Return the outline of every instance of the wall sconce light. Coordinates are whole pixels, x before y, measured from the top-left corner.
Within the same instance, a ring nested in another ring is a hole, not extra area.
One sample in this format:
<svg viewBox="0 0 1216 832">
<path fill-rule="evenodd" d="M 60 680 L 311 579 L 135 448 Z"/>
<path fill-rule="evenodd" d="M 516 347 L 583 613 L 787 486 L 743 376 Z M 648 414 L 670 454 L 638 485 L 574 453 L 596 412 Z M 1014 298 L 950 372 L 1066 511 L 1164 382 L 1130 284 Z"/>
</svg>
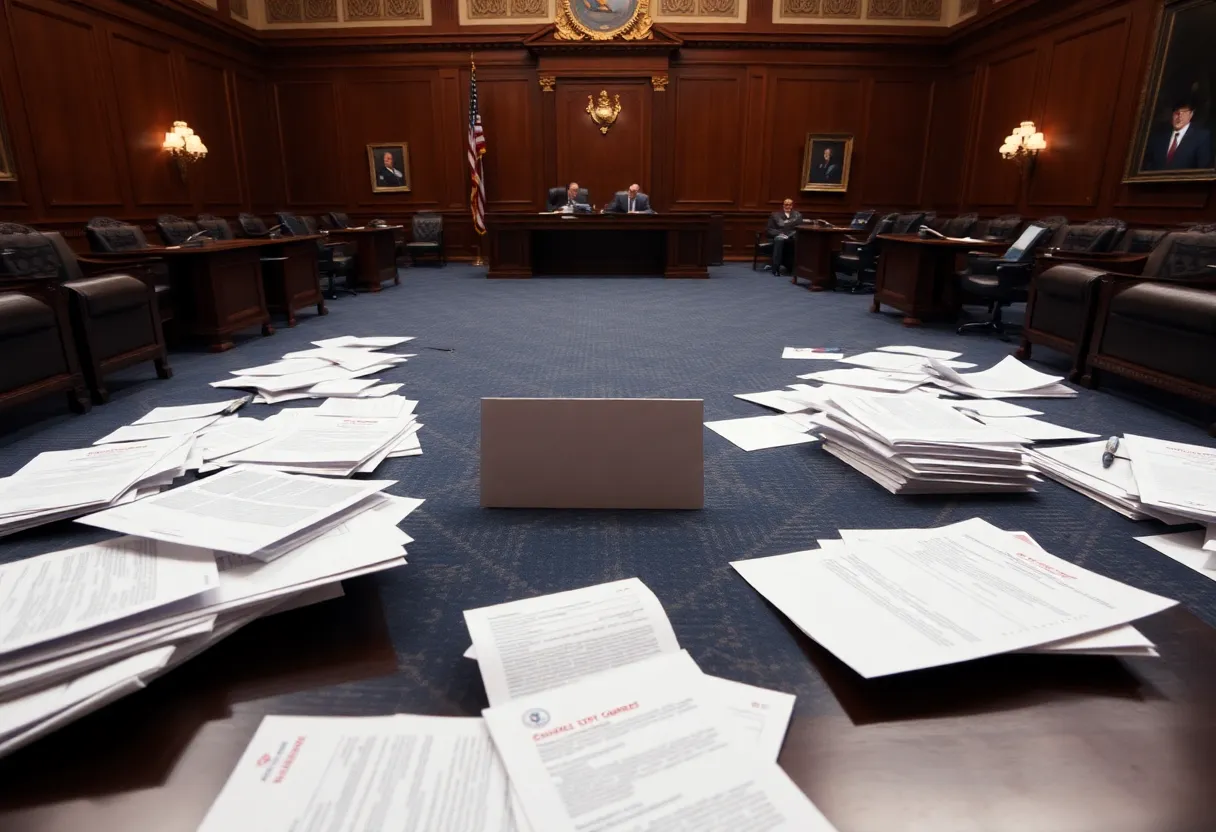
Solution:
<svg viewBox="0 0 1216 832">
<path fill-rule="evenodd" d="M 1046 145 L 1044 136 L 1042 132 L 1038 132 L 1033 121 L 1023 121 L 1004 141 L 999 150 L 1002 157 L 1007 160 L 1013 160 L 1021 167 L 1028 159 L 1033 160 Z"/>
<path fill-rule="evenodd" d="M 207 149 L 199 136 L 183 121 L 174 121 L 173 130 L 165 134 L 162 149 L 170 153 L 177 165 L 182 178 L 186 179 L 188 166 L 207 156 Z"/>
</svg>

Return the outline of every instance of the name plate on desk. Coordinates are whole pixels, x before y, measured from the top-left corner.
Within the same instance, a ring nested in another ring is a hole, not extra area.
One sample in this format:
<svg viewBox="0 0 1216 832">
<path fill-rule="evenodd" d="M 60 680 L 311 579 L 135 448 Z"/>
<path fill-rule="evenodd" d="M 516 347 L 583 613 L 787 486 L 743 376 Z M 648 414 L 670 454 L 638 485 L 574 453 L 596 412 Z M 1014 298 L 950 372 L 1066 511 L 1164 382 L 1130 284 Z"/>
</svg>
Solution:
<svg viewBox="0 0 1216 832">
<path fill-rule="evenodd" d="M 703 401 L 688 399 L 602 399 L 488 398 L 482 399 L 481 468 L 481 507 L 635 509 L 701 509 L 704 504 L 703 429 Z"/>
</svg>

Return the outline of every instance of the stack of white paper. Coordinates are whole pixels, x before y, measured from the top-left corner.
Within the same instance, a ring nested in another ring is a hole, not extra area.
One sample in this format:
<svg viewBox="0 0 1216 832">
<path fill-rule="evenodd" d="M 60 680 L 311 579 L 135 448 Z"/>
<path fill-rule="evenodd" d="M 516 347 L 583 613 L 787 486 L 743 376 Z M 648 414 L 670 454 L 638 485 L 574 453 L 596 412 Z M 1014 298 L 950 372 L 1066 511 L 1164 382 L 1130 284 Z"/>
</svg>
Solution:
<svg viewBox="0 0 1216 832">
<path fill-rule="evenodd" d="M 135 690 L 260 616 L 341 594 L 341 580 L 405 564 L 405 544 L 412 541 L 397 525 L 423 501 L 386 495 L 378 490 L 390 483 L 355 484 L 269 472 L 234 470 L 131 506 L 145 509 L 130 516 L 98 514 L 85 521 L 108 528 L 122 527 L 143 533 L 0 565 L 0 755 L 8 752 L 79 716 Z"/>
<path fill-rule="evenodd" d="M 148 441 L 108 444 L 79 449 L 41 453 L 11 476 L 0 480 L 0 535 L 5 535 L 54 521 L 71 518 L 109 506 L 124 504 L 160 491 L 186 472 L 193 439 L 188 435 L 177 435 Z"/>
<path fill-rule="evenodd" d="M 369 337 L 341 336 L 314 342 L 314 348 L 287 353 L 281 360 L 267 364 L 232 371 L 233 377 L 210 383 L 212 387 L 256 390 L 254 402 L 273 404 L 300 399 L 333 397 L 376 398 L 396 392 L 402 384 L 382 384 L 376 376 L 406 361 L 414 355 L 385 353 L 379 351 L 413 339 L 406 336 L 385 336 Z"/>
<path fill-rule="evenodd" d="M 1130 461 L 1141 503 L 1146 507 L 1192 521 L 1208 524 L 1216 524 L 1216 448 L 1173 442 L 1127 434 L 1120 443 L 1120 451 L 1125 452 Z"/>
<path fill-rule="evenodd" d="M 1155 656 L 1153 645 L 1128 623 L 1172 607 L 1177 602 L 1119 583 L 1050 555 L 1024 534 L 1005 532 L 978 518 L 938 529 L 840 532 L 842 540 L 822 549 L 731 563 L 740 575 L 801 630 L 866 678 L 934 667 L 1014 651 Z"/>
<path fill-rule="evenodd" d="M 927 370 L 933 377 L 933 384 L 952 392 L 969 397 L 991 399 L 1014 398 L 1067 398 L 1076 396 L 1076 391 L 1062 384 L 1062 377 L 1045 374 L 1033 369 L 1010 355 L 994 366 L 981 372 L 961 374 L 946 363 L 937 359 L 929 359 Z"/>
<path fill-rule="evenodd" d="M 1032 491 L 1037 479 L 1023 458 L 1025 439 L 970 418 L 944 402 L 925 396 L 897 396 L 839 389 L 830 392 L 821 412 L 811 417 L 812 429 L 822 437 L 824 449 L 890 491 L 899 494 L 1014 492 Z"/>
</svg>

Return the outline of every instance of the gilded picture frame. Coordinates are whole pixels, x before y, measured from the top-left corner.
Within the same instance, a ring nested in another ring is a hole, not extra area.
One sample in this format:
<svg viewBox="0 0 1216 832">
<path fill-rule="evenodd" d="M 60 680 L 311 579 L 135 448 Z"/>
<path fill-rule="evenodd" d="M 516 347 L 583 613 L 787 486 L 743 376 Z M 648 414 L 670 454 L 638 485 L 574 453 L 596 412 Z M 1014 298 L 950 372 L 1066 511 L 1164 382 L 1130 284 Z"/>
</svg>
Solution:
<svg viewBox="0 0 1216 832">
<path fill-rule="evenodd" d="M 839 133 L 808 133 L 806 137 L 800 191 L 805 192 L 847 192 L 851 166 L 854 138 L 853 134 Z"/>
<path fill-rule="evenodd" d="M 367 144 L 367 151 L 371 189 L 373 193 L 411 192 L 408 146 L 407 142 L 380 142 Z"/>
<path fill-rule="evenodd" d="M 1123 183 L 1216 181 L 1216 103 L 1213 92 L 1216 87 L 1216 52 L 1209 46 L 1216 37 L 1216 0 L 1167 0 L 1161 8 L 1149 70 L 1142 87 L 1136 123 L 1126 162 Z"/>
<path fill-rule="evenodd" d="M 7 181 L 17 181 L 17 175 L 10 146 L 6 125 L 4 123 L 2 114 L 0 114 L 0 182 Z"/>
</svg>

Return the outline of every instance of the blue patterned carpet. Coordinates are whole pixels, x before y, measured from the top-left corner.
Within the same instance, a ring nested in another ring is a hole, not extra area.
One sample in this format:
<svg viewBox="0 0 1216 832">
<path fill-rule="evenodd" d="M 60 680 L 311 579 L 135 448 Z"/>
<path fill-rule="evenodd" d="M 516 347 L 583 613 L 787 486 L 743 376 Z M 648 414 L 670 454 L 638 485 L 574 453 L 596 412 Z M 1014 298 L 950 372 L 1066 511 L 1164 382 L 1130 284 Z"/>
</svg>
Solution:
<svg viewBox="0 0 1216 832">
<path fill-rule="evenodd" d="M 920 527 L 980 516 L 1007 529 L 1027 530 L 1055 554 L 1135 585 L 1174 597 L 1210 623 L 1216 623 L 1216 585 L 1131 539 L 1163 530 L 1154 523 L 1136 524 L 1053 482 L 1033 496 L 959 499 L 893 497 L 813 445 L 745 453 L 706 431 L 706 509 L 694 513 L 483 510 L 478 507 L 478 421 L 481 396 L 643 396 L 704 398 L 707 420 L 768 413 L 731 395 L 783 387 L 801 373 L 834 365 L 780 360 L 782 346 L 839 346 L 853 352 L 898 343 L 962 349 L 969 360 L 988 367 L 1014 347 L 989 336 L 956 337 L 948 327 L 907 330 L 895 315 L 868 313 L 869 298 L 827 293 L 816 295 L 740 264 L 717 268 L 708 282 L 621 278 L 487 281 L 480 270 L 454 264 L 446 269 L 410 269 L 399 288 L 333 302 L 328 318 L 302 317 L 299 325 L 268 338 L 249 336 L 227 354 L 174 353 L 175 378 L 156 382 L 150 365 L 129 369 L 114 386 L 114 400 L 84 416 L 74 416 L 56 399 L 11 417 L 0 440 L 0 474 L 9 474 L 39 451 L 83 445 L 155 406 L 223 398 L 206 384 L 232 369 L 266 362 L 318 338 L 343 334 L 419 336 L 409 346 L 420 355 L 384 378 L 406 383 L 402 392 L 420 401 L 422 457 L 389 460 L 376 475 L 401 481 L 395 492 L 428 499 L 404 526 L 418 541 L 409 547 L 409 567 L 369 579 L 380 597 L 399 668 L 398 673 L 278 695 L 258 706 L 279 713 L 405 711 L 441 714 L 474 712 L 485 701 L 474 663 L 460 657 L 468 643 L 462 609 L 638 575 L 663 601 L 681 642 L 706 671 L 799 694 L 799 713 L 839 713 L 835 699 L 780 615 L 766 605 L 729 567 L 728 561 L 800 550 L 844 527 Z M 1127 431 L 1196 443 L 1211 443 L 1200 425 L 1112 393 L 1082 391 L 1078 399 L 1036 403 L 1052 420 L 1105 435 Z M 93 539 L 89 530 L 63 524 L 0 542 L 1 561 Z"/>
</svg>

